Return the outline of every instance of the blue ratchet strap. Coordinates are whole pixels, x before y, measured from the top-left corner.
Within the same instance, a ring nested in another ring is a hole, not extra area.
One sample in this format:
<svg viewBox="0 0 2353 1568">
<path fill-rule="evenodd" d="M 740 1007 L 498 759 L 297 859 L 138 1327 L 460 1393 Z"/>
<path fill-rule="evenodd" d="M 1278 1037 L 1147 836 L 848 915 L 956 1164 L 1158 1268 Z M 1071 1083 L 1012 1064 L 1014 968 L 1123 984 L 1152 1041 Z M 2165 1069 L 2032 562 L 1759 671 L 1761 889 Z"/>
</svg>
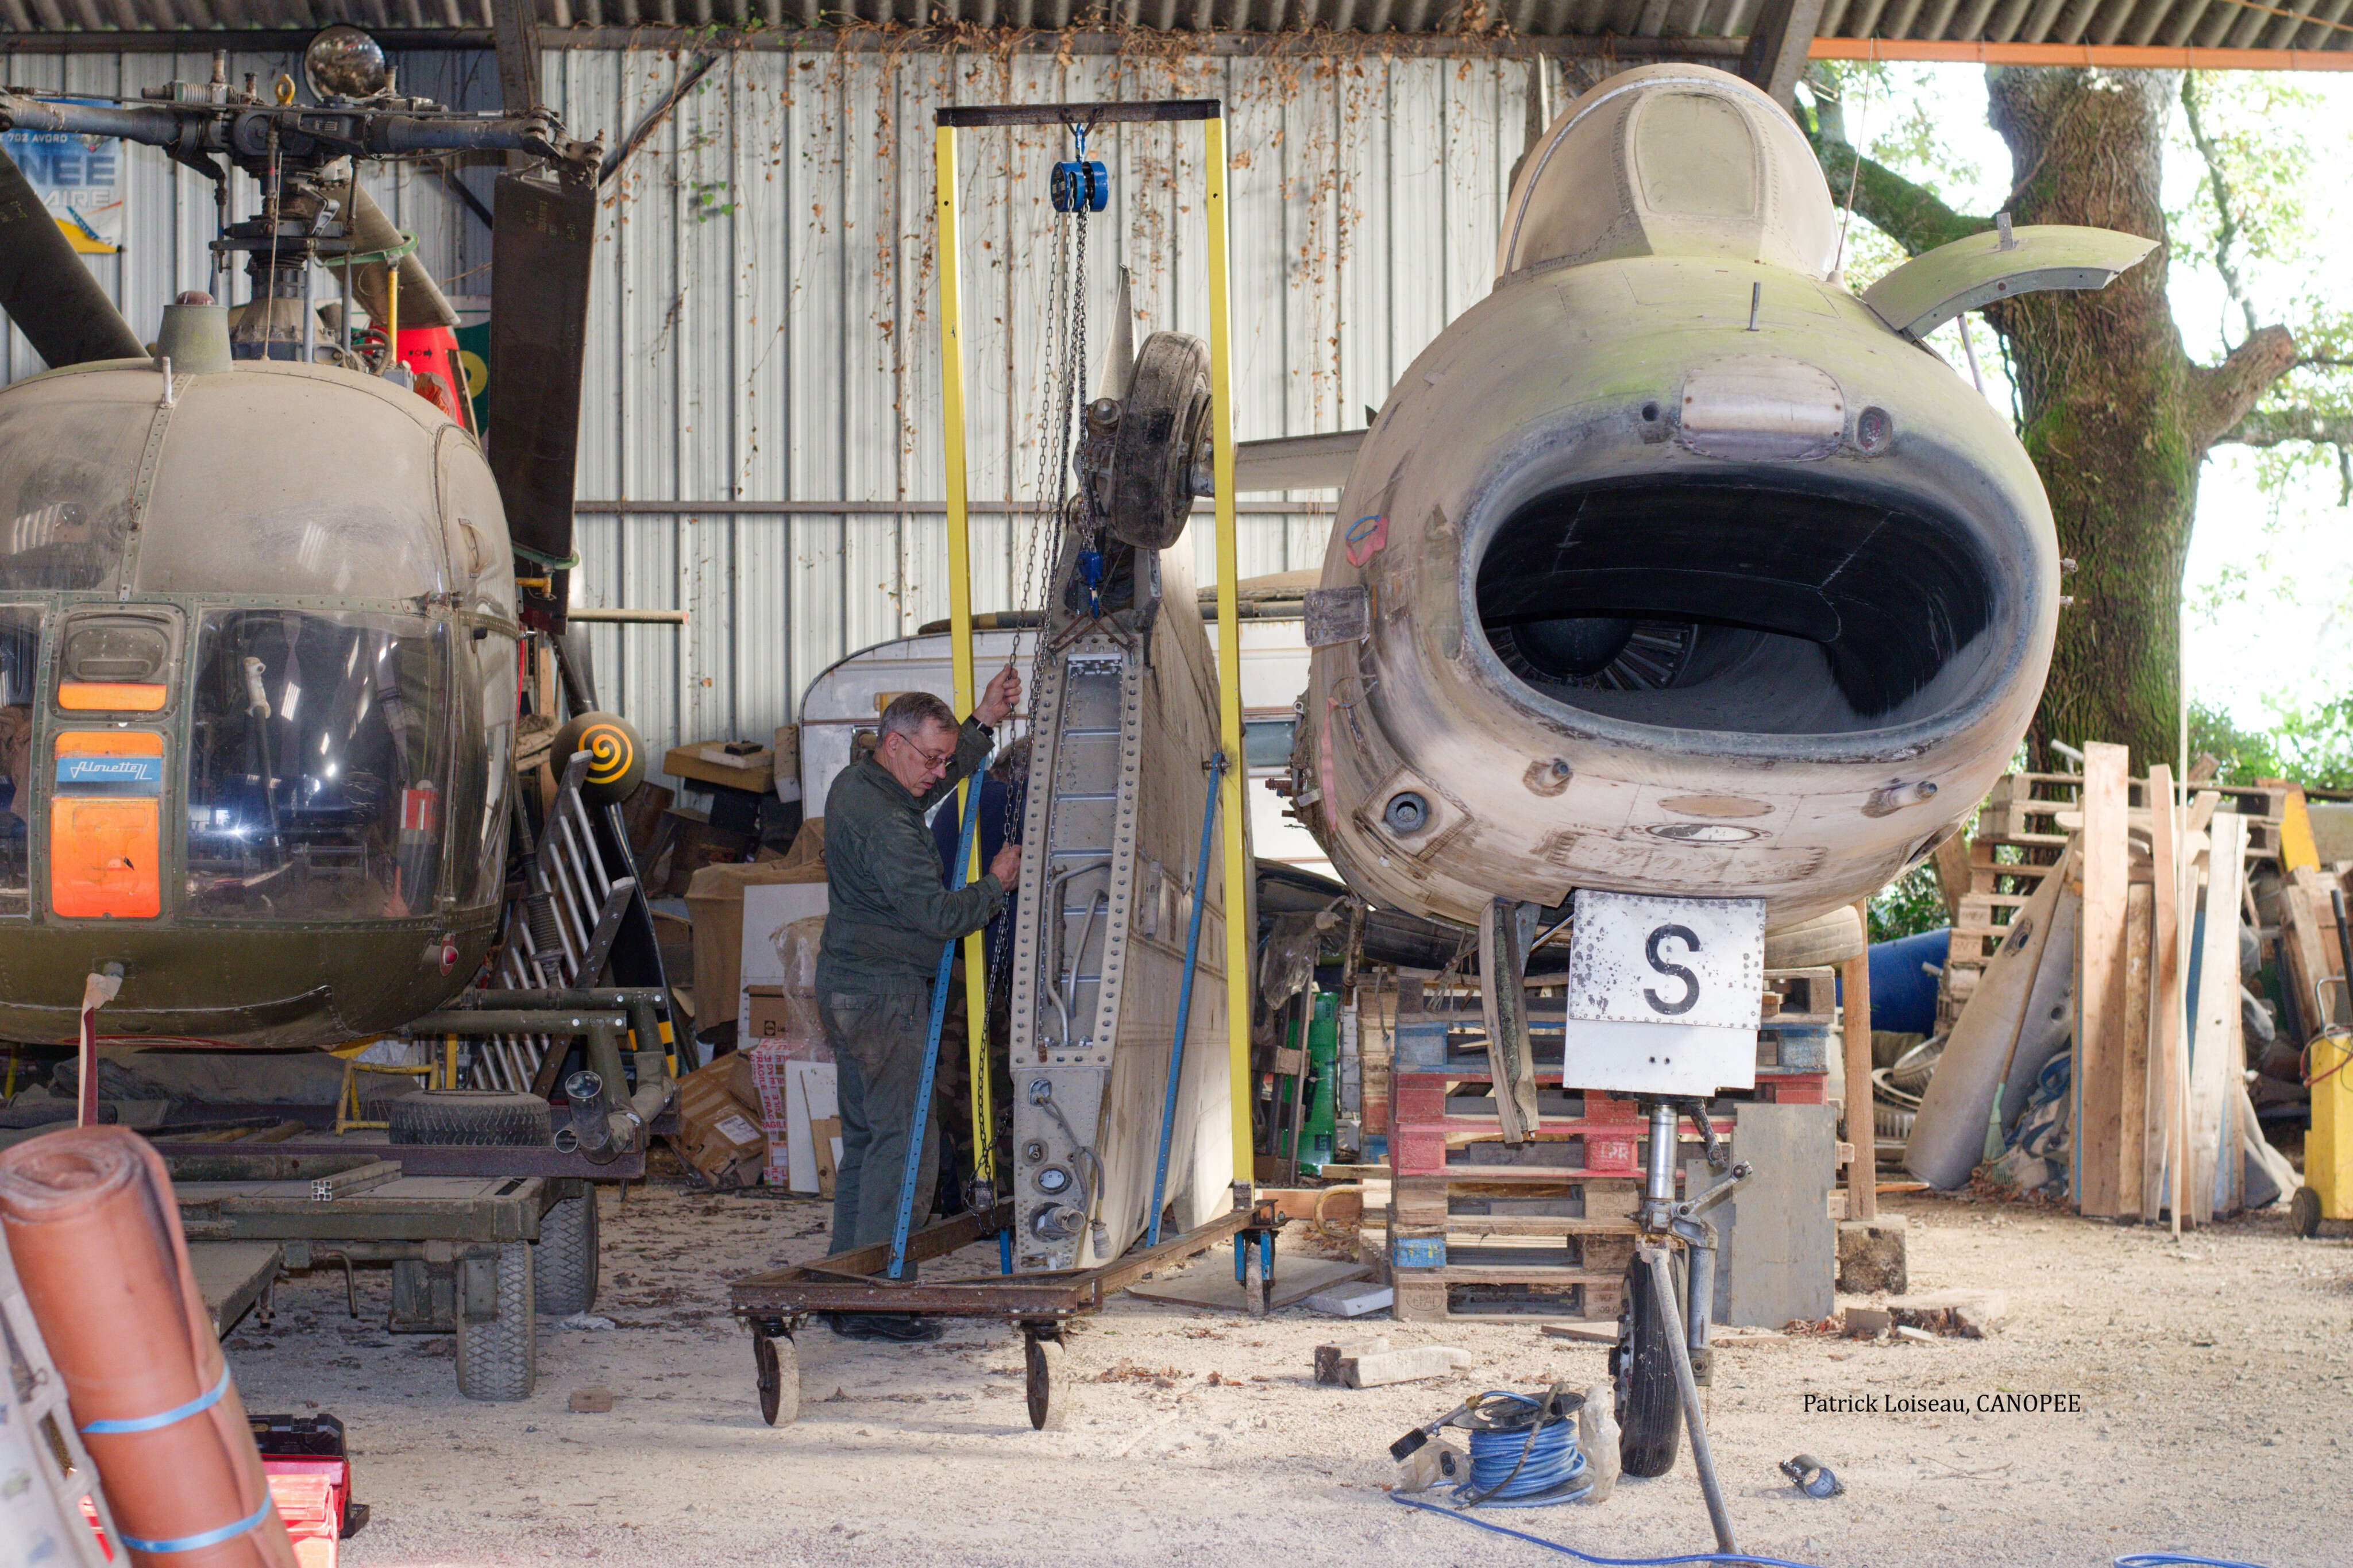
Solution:
<svg viewBox="0 0 2353 1568">
<path fill-rule="evenodd" d="M 105 1419 L 92 1422 L 79 1428 L 84 1436 L 135 1434 L 155 1430 L 171 1426 L 210 1408 L 223 1397 L 228 1389 L 231 1377 L 226 1365 L 219 1380 L 206 1393 L 182 1405 L 161 1413 L 141 1417 Z"/>
<path fill-rule="evenodd" d="M 928 1131 L 945 1008 L 958 939 L 944 942 L 933 986 L 924 1061 L 920 1075 L 897 1208 L 887 1278 L 894 1280 L 905 1278 L 906 1258 L 923 1151 Z M 964 887 L 973 850 L 982 788 L 977 774 L 966 777 L 965 800 L 951 885 Z"/>
<path fill-rule="evenodd" d="M 123 1545 L 134 1551 L 152 1553 L 171 1553 L 194 1551 L 229 1541 L 256 1528 L 269 1517 L 274 1508 L 274 1500 L 266 1495 L 259 1508 L 241 1521 L 197 1534 L 164 1540 L 143 1539 L 118 1531 L 118 1537 Z"/>
<path fill-rule="evenodd" d="M 1159 1244 L 1174 1121 L 1187 1036 L 1190 1006 L 1197 971 L 1214 828 L 1222 775 L 1228 764 L 1222 751 L 1211 759 L 1183 973 L 1175 1022 L 1171 1058 L 1167 1071 L 1146 1247 Z"/>
</svg>

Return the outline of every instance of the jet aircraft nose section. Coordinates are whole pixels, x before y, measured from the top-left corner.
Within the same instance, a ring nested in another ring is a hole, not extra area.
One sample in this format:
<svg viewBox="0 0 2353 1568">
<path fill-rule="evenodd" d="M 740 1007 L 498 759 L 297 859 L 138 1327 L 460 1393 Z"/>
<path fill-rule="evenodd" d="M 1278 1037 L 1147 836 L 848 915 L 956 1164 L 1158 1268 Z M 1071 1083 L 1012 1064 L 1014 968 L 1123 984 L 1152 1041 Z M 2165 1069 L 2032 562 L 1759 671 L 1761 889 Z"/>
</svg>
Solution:
<svg viewBox="0 0 2353 1568">
<path fill-rule="evenodd" d="M 1494 900 L 1558 908 L 1577 890 L 1764 899 L 1775 924 L 1803 919 L 1875 890 L 1935 846 L 2007 765 L 2040 698 L 2059 608 L 2056 540 L 2040 480 L 2001 414 L 1917 340 L 1957 311 L 2031 289 L 2097 288 L 2147 250 L 2147 242 L 2090 229 L 2005 229 L 1916 258 L 1859 299 L 1840 281 L 1837 211 L 1810 150 L 1788 116 L 1737 78 L 1701 67 L 1657 66 L 1612 78 L 1569 106 L 1523 164 L 1504 224 L 1495 289 L 1424 351 L 1356 447 L 1323 582 L 1348 610 L 1316 649 L 1293 770 L 1299 813 L 1353 885 L 1382 901 L 1475 925 Z"/>
</svg>

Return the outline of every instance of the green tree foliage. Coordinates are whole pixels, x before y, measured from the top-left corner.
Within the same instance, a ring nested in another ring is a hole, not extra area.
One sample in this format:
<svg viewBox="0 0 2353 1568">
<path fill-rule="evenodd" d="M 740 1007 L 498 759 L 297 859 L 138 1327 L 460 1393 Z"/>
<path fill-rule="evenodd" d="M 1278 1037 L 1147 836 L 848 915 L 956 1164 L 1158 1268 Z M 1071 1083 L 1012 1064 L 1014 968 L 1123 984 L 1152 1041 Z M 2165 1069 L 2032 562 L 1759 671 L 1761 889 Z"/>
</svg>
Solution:
<svg viewBox="0 0 2353 1568">
<path fill-rule="evenodd" d="M 1868 909 L 1868 938 L 1873 942 L 1890 941 L 1946 926 L 1948 922 L 1942 889 L 1933 865 L 1923 863 L 1872 898 Z"/>
<path fill-rule="evenodd" d="M 2224 784 L 2250 784 L 2267 777 L 2284 778 L 2315 789 L 2353 790 L 2353 697 L 2339 697 L 2299 708 L 2271 705 L 2272 727 L 2264 732 L 2242 729 L 2222 710 L 2193 703 L 2190 713 L 2189 749 L 2192 756 L 2211 754 L 2220 764 L 2216 777 Z"/>
</svg>

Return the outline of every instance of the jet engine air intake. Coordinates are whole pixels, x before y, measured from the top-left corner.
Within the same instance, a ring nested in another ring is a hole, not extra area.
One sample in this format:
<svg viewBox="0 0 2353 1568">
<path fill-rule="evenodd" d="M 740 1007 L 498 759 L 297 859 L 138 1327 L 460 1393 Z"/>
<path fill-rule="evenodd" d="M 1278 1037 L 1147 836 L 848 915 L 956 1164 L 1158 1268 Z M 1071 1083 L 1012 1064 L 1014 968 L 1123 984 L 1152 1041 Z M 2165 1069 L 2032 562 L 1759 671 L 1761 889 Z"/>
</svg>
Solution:
<svg viewBox="0 0 2353 1568">
<path fill-rule="evenodd" d="M 1895 500 L 1834 478 L 1759 469 L 1706 478 L 1679 475 L 1612 479 L 1550 490 L 1520 507 L 1501 523 L 1479 561 L 1475 590 L 1478 618 L 1496 658 L 1527 687 L 1550 700 L 1618 720 L 1670 727 L 1784 735 L 1851 733 L 1932 720 L 1962 705 L 1976 692 L 1992 658 L 1997 570 L 1971 526 L 1911 494 Z"/>
</svg>

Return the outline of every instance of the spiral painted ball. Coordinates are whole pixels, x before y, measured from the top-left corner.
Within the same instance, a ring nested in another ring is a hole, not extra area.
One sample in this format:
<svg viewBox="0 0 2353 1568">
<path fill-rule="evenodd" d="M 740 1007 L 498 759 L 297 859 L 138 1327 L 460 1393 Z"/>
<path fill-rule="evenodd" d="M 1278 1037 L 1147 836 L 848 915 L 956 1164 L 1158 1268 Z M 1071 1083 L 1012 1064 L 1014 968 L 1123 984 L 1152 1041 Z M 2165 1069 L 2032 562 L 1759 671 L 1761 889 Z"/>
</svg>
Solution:
<svg viewBox="0 0 2353 1568">
<path fill-rule="evenodd" d="M 617 714 L 592 710 L 575 717 L 558 733 L 552 749 L 552 759 L 559 773 L 573 755 L 586 751 L 591 760 L 581 784 L 583 797 L 591 805 L 618 804 L 636 792 L 647 770 L 642 742 L 634 729 Z"/>
</svg>

